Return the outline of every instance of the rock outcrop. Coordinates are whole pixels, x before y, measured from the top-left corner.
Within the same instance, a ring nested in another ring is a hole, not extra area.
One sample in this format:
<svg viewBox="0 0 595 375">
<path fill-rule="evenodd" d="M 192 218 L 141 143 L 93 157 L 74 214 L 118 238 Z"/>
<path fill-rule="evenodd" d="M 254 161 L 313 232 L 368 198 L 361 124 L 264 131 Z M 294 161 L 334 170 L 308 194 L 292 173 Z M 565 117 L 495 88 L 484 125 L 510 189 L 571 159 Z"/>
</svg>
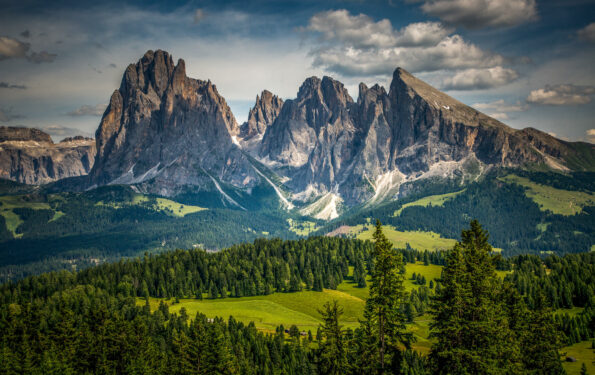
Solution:
<svg viewBox="0 0 595 375">
<path fill-rule="evenodd" d="M 81 137 L 68 138 L 56 144 L 52 140 L 50 135 L 34 128 L 0 127 L 0 178 L 8 179 L 26 184 L 43 184 L 69 177 L 82 176 L 87 175 L 93 166 L 96 151 L 94 139 Z"/>
<path fill-rule="evenodd" d="M 250 140 L 254 137 L 263 136 L 269 126 L 276 120 L 283 105 L 283 100 L 266 89 L 259 95 L 257 95 L 254 107 L 251 108 L 248 115 L 248 120 L 241 127 L 240 137 L 246 141 Z"/>
<path fill-rule="evenodd" d="M 147 52 L 136 64 L 129 65 L 125 72 L 120 88 L 114 92 L 96 133 L 97 149 L 96 162 L 90 174 L 91 184 L 99 185 L 112 184 L 142 184 L 145 191 L 167 196 L 175 195 L 189 186 L 199 190 L 220 190 L 223 183 L 242 188 L 248 188 L 260 182 L 258 175 L 237 144 L 236 138 L 241 131 L 229 107 L 210 81 L 191 79 L 186 76 L 184 61 L 180 59 L 175 66 L 169 53 L 159 50 Z"/>
</svg>

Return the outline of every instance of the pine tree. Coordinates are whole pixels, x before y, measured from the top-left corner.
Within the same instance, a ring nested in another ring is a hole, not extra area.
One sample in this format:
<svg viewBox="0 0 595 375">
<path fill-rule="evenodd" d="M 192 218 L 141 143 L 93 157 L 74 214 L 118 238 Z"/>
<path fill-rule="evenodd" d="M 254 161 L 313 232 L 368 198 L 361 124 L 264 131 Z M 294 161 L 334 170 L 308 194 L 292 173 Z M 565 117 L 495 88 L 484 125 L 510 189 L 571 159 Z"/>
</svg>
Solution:
<svg viewBox="0 0 595 375">
<path fill-rule="evenodd" d="M 408 348 L 413 337 L 405 331 L 405 317 L 400 306 L 405 303 L 406 293 L 403 285 L 404 275 L 401 270 L 404 265 L 402 255 L 395 250 L 383 233 L 381 224 L 378 219 L 373 237 L 375 242 L 373 251 L 374 261 L 369 297 L 366 302 L 364 320 L 363 324 L 377 340 L 375 349 L 367 346 L 366 350 L 373 350 L 378 358 L 378 368 L 380 373 L 386 372 L 390 364 L 394 372 L 398 372 L 400 365 L 400 344 Z"/>
<path fill-rule="evenodd" d="M 340 316 L 343 314 L 343 310 L 335 300 L 332 304 L 329 302 L 325 303 L 323 310 L 318 310 L 322 317 L 323 323 L 321 327 L 321 332 L 324 339 L 319 345 L 318 358 L 318 373 L 323 374 L 337 375 L 346 373 L 347 367 L 347 350 L 342 327 L 339 323 Z"/>
<path fill-rule="evenodd" d="M 560 361 L 559 350 L 562 346 L 562 339 L 551 310 L 546 306 L 545 295 L 539 294 L 536 300 L 536 305 L 534 310 L 528 312 L 526 329 L 521 338 L 523 364 L 528 371 L 535 372 L 547 369 L 547 374 L 563 374 L 565 373 Z"/>
<path fill-rule="evenodd" d="M 440 285 L 432 304 L 432 313 L 434 320 L 430 325 L 432 337 L 436 339 L 432 347 L 430 355 L 434 373 L 439 374 L 494 374 L 515 373 L 519 371 L 518 344 L 509 326 L 504 305 L 499 294 L 501 282 L 496 273 L 491 254 L 492 249 L 488 242 L 488 235 L 474 219 L 469 230 L 462 231 L 462 238 L 447 255 L 446 264 L 443 270 Z"/>
</svg>

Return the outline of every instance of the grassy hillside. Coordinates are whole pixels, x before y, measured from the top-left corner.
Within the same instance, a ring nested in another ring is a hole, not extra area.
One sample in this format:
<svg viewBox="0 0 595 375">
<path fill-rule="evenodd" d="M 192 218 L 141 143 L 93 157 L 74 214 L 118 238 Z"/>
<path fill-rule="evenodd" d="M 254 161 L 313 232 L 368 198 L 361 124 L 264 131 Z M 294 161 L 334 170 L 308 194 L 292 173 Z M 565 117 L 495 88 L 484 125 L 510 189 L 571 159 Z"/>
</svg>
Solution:
<svg viewBox="0 0 595 375">
<path fill-rule="evenodd" d="M 321 292 L 307 291 L 291 293 L 274 293 L 270 295 L 220 299 L 206 299 L 206 293 L 203 300 L 193 299 L 179 299 L 179 303 L 175 303 L 173 299 L 153 298 L 149 299 L 151 310 L 156 310 L 161 302 L 168 304 L 171 312 L 178 312 L 184 307 L 191 318 L 198 312 L 202 313 L 211 318 L 219 317 L 228 318 L 231 314 L 236 319 L 245 323 L 254 322 L 258 329 L 268 332 L 273 332 L 277 326 L 282 325 L 287 328 L 294 324 L 301 330 L 307 331 L 311 330 L 314 335 L 321 322 L 319 311 L 326 302 L 337 300 L 344 310 L 341 322 L 345 328 L 356 328 L 363 317 L 363 311 L 368 293 L 368 288 L 360 288 L 349 278 L 337 286 L 337 290 L 325 289 Z M 415 264 L 407 264 L 405 286 L 408 291 L 418 287 L 411 279 L 413 273 L 424 275 L 428 282 L 440 277 L 442 267 L 435 265 L 426 266 L 419 262 Z M 429 316 L 421 315 L 409 327 L 416 337 L 417 341 L 413 347 L 427 354 L 430 346 L 428 325 L 430 320 Z M 137 304 L 141 305 L 145 303 L 145 299 L 137 298 Z M 352 266 L 350 270 L 350 277 L 353 271 Z"/>
<path fill-rule="evenodd" d="M 388 239 L 392 242 L 395 247 L 400 248 L 406 248 L 407 244 L 412 248 L 418 250 L 431 250 L 429 251 L 442 250 L 452 248 L 456 242 L 454 239 L 444 238 L 438 234 L 433 232 L 419 231 L 400 231 L 389 225 L 384 225 L 384 233 Z M 357 238 L 363 240 L 372 240 L 373 227 L 370 223 L 366 225 L 360 225 L 356 226 L 351 229 L 352 233 L 355 233 Z"/>
<path fill-rule="evenodd" d="M 437 195 L 431 195 L 403 205 L 399 209 L 395 211 L 394 216 L 399 216 L 403 210 L 408 207 L 417 206 L 425 207 L 432 206 L 443 206 L 445 202 L 452 199 L 458 195 L 464 192 L 464 190 L 460 190 L 462 191 L 456 192 Z"/>
<path fill-rule="evenodd" d="M 140 194 L 135 194 L 132 199 L 119 202 L 113 202 L 105 203 L 101 200 L 95 204 L 100 205 L 108 205 L 115 208 L 122 208 L 128 206 L 140 206 L 148 208 L 158 212 L 162 212 L 168 215 L 178 217 L 183 217 L 190 214 L 206 210 L 206 208 L 190 205 L 185 205 L 169 199 L 159 197 L 155 198 Z"/>
<path fill-rule="evenodd" d="M 582 212 L 582 209 L 587 206 L 591 206 L 595 205 L 595 194 L 590 192 L 574 191 L 559 189 L 554 187 L 536 183 L 527 178 L 511 174 L 498 179 L 504 182 L 517 184 L 526 187 L 525 194 L 535 202 L 544 211 L 548 210 L 555 214 L 567 216 L 574 215 Z"/>
</svg>

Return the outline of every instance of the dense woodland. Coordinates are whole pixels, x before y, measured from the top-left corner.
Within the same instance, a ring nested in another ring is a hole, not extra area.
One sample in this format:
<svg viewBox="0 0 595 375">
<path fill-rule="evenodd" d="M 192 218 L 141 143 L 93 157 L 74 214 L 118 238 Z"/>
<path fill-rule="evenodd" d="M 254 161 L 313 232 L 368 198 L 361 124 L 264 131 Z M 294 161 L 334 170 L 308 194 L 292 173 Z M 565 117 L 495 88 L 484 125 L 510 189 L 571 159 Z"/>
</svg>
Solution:
<svg viewBox="0 0 595 375">
<path fill-rule="evenodd" d="M 422 374 L 437 373 L 540 373 L 563 373 L 557 350 L 564 345 L 593 338 L 594 327 L 593 287 L 595 252 L 557 257 L 518 256 L 506 259 L 492 253 L 485 232 L 475 221 L 454 250 L 444 253 L 433 253 L 393 249 L 377 227 L 374 242 L 322 237 L 291 241 L 259 240 L 214 253 L 197 250 L 177 251 L 93 267 L 76 273 L 61 270 L 0 285 L 0 373 L 156 373 L 188 374 L 237 373 L 245 374 L 384 373 Z M 137 297 L 169 297 L 228 298 L 277 292 L 289 293 L 303 289 L 335 288 L 348 274 L 349 265 L 354 267 L 353 279 L 371 287 L 360 329 L 344 330 L 340 324 L 341 306 L 329 304 L 321 311 L 323 323 L 316 337 L 287 337 L 281 327 L 276 334 L 265 334 L 234 320 L 211 320 L 202 315 L 171 314 L 165 304 L 152 313 L 148 306 L 136 305 Z M 435 343 L 429 356 L 422 356 L 408 349 L 412 339 L 404 325 L 425 311 L 433 315 L 432 336 Z M 404 272 L 408 262 L 445 265 L 441 280 L 432 286 L 417 276 L 418 288 L 407 294 L 403 288 Z M 583 312 L 574 317 L 553 312 L 558 307 L 584 307 Z M 513 271 L 503 280 L 496 276 L 495 269 Z"/>
</svg>

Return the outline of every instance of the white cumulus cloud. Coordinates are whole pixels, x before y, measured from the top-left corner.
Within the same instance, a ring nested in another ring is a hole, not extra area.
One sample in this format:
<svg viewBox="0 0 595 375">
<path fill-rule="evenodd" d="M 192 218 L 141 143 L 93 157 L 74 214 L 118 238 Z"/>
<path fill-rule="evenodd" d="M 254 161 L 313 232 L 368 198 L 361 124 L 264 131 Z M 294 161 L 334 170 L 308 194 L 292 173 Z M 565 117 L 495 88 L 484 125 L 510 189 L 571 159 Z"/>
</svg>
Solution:
<svg viewBox="0 0 595 375">
<path fill-rule="evenodd" d="M 492 68 L 478 69 L 472 68 L 458 72 L 453 76 L 445 79 L 441 87 L 446 90 L 465 90 L 484 89 L 501 86 L 509 83 L 515 80 L 519 77 L 518 73 L 512 69 L 497 66 Z"/>
<path fill-rule="evenodd" d="M 8 37 L 0 36 L 0 61 L 3 60 L 13 58 L 22 58 L 26 57 L 26 54 L 30 48 L 30 44 L 21 42 L 15 39 Z"/>
<path fill-rule="evenodd" d="M 421 8 L 427 14 L 440 18 L 445 23 L 472 29 L 490 27 L 510 27 L 537 19 L 538 15 L 536 0 L 425 0 Z"/>
<path fill-rule="evenodd" d="M 593 43 L 595 43 L 595 22 L 593 22 L 578 31 L 578 35 L 580 39 Z"/>
<path fill-rule="evenodd" d="M 586 137 L 587 141 L 591 143 L 595 143 L 595 129 L 588 129 L 586 132 Z"/>
<path fill-rule="evenodd" d="M 562 84 L 558 85 L 547 85 L 543 88 L 531 91 L 527 99 L 527 103 L 542 105 L 554 105 L 558 106 L 571 105 L 582 105 L 591 102 L 591 97 L 595 92 L 595 87 L 589 86 L 581 86 L 570 84 Z"/>
<path fill-rule="evenodd" d="M 500 66 L 505 63 L 505 58 L 497 54 L 485 51 L 473 44 L 466 41 L 459 34 L 450 35 L 451 30 L 436 22 L 414 23 L 396 31 L 388 19 L 376 21 L 364 14 L 352 15 L 345 9 L 318 13 L 311 17 L 309 24 L 304 30 L 318 36 L 310 53 L 314 57 L 313 64 L 344 76 L 356 76 L 387 75 L 399 65 L 411 72 L 431 72 L 441 70 L 454 70 L 476 68 L 491 68 Z"/>
</svg>

